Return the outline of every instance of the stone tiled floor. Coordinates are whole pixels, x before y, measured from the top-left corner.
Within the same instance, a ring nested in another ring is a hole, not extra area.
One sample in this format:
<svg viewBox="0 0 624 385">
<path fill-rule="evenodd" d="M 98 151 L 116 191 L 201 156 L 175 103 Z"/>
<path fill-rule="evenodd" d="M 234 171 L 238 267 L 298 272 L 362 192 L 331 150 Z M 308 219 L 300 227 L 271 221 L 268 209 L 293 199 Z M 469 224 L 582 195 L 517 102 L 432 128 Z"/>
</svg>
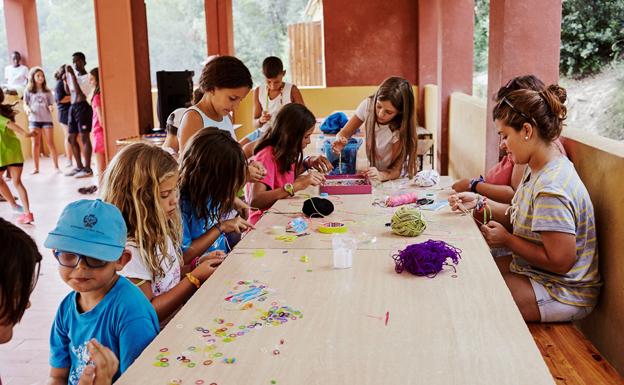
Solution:
<svg viewBox="0 0 624 385">
<path fill-rule="evenodd" d="M 27 310 L 20 324 L 15 327 L 12 341 L 0 346 L 0 375 L 4 385 L 22 385 L 45 384 L 49 370 L 48 361 L 50 328 L 58 305 L 69 289 L 60 278 L 57 271 L 57 263 L 50 251 L 42 246 L 47 234 L 52 228 L 65 205 L 70 202 L 85 197 L 77 192 L 77 188 L 94 183 L 94 179 L 77 179 L 54 172 L 51 160 L 43 157 L 41 165 L 41 173 L 36 175 L 28 174 L 33 168 L 32 163 L 25 163 L 23 180 L 28 192 L 35 221 L 33 225 L 25 225 L 20 227 L 34 238 L 43 257 L 38 283 L 31 297 L 31 308 Z M 16 218 L 6 202 L 0 202 L 0 216 L 14 222 Z M 60 164 L 65 164 L 66 160 L 61 157 Z M 7 182 L 12 190 L 11 182 Z M 3 249 L 8 245 L 0 245 Z M 89 196 L 92 200 L 96 195 Z"/>
</svg>

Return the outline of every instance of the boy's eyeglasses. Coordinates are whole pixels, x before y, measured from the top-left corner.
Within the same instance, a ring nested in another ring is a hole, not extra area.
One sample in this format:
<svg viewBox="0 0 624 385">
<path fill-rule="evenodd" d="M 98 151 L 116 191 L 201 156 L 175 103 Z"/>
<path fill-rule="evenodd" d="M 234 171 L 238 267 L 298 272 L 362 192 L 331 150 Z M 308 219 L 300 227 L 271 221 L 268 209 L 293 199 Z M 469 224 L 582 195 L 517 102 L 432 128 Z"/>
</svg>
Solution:
<svg viewBox="0 0 624 385">
<path fill-rule="evenodd" d="M 522 117 L 526 120 L 530 122 L 533 122 L 537 127 L 537 124 L 535 120 L 515 107 L 506 97 L 503 97 L 500 102 L 499 105 L 503 103 L 504 103 L 510 107 L 513 111 Z"/>
<path fill-rule="evenodd" d="M 57 250 L 53 251 L 55 257 L 61 266 L 73 268 L 77 267 L 81 259 L 85 261 L 86 265 L 91 268 L 101 268 L 107 265 L 109 262 L 105 261 L 91 257 L 75 253 Z"/>
</svg>

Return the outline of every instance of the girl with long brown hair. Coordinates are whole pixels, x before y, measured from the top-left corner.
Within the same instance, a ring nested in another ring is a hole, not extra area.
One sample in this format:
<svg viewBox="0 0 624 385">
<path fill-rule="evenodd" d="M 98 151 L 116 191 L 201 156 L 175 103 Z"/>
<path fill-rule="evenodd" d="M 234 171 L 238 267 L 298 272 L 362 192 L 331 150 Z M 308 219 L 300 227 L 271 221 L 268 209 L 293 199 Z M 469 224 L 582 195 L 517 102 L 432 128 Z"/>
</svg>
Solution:
<svg viewBox="0 0 624 385">
<path fill-rule="evenodd" d="M 375 94 L 363 100 L 358 107 L 355 114 L 339 132 L 332 146 L 334 152 L 338 153 L 342 150 L 359 127 L 364 125 L 366 140 L 366 152 L 370 166 L 363 173 L 372 180 L 385 181 L 399 178 L 405 165 L 410 178 L 416 174 L 417 166 L 417 136 L 415 115 L 414 98 L 412 87 L 408 81 L 399 77 L 390 77 L 382 82 Z"/>
<path fill-rule="evenodd" d="M 45 75 L 42 68 L 38 67 L 32 67 L 29 73 L 29 79 L 27 88 L 24 93 L 24 109 L 28 116 L 29 128 L 33 131 L 34 135 L 32 139 L 32 152 L 35 168 L 31 173 L 35 174 L 39 173 L 39 162 L 41 147 L 41 141 L 42 131 L 51 154 L 54 164 L 55 170 L 59 173 L 58 158 L 53 136 L 53 124 L 51 112 L 55 101 L 52 93 L 47 86 Z"/>
<path fill-rule="evenodd" d="M 263 211 L 271 207 L 277 200 L 286 198 L 310 186 L 316 186 L 322 183 L 325 179 L 323 175 L 312 170 L 304 174 L 305 169 L 317 169 L 325 172 L 332 169 L 331 163 L 323 156 L 303 158 L 303 151 L 310 142 L 310 137 L 314 129 L 316 120 L 313 114 L 302 104 L 292 103 L 284 106 L 277 114 L 274 125 L 262 136 L 254 150 L 254 159 L 262 164 L 267 171 L 266 175 L 261 181 L 247 183 L 247 196 L 254 210 L 250 217 L 250 222 L 255 224 L 260 218 Z"/>
</svg>

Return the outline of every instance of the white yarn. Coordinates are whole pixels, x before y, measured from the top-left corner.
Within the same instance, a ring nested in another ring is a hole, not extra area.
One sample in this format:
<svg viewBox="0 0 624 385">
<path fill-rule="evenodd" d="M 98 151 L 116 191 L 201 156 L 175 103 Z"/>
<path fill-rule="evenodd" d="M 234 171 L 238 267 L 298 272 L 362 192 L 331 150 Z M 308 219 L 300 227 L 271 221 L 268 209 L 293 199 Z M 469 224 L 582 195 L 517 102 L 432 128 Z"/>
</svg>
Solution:
<svg viewBox="0 0 624 385">
<path fill-rule="evenodd" d="M 435 185 L 440 181 L 440 176 L 438 172 L 434 170 L 424 170 L 417 173 L 415 177 L 415 184 L 420 187 L 430 187 Z"/>
</svg>

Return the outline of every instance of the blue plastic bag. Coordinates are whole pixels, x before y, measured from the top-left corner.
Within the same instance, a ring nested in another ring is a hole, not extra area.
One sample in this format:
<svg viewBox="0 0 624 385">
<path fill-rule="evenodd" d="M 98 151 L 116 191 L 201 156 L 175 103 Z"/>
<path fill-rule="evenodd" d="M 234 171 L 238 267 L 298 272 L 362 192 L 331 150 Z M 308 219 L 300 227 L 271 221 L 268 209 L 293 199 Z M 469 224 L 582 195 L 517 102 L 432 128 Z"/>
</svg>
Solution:
<svg viewBox="0 0 624 385">
<path fill-rule="evenodd" d="M 326 139 L 324 143 L 325 153 L 326 158 L 328 159 L 334 168 L 329 173 L 329 175 L 336 175 L 355 174 L 356 172 L 357 153 L 363 142 L 363 139 L 350 138 L 348 142 L 343 149 L 341 153 L 341 157 L 337 154 L 333 153 L 331 145 L 335 139 Z"/>
<path fill-rule="evenodd" d="M 326 134 L 335 134 L 339 132 L 341 128 L 345 126 L 348 121 L 346 114 L 342 112 L 337 112 L 330 115 L 325 119 L 320 127 L 321 131 Z"/>
</svg>

